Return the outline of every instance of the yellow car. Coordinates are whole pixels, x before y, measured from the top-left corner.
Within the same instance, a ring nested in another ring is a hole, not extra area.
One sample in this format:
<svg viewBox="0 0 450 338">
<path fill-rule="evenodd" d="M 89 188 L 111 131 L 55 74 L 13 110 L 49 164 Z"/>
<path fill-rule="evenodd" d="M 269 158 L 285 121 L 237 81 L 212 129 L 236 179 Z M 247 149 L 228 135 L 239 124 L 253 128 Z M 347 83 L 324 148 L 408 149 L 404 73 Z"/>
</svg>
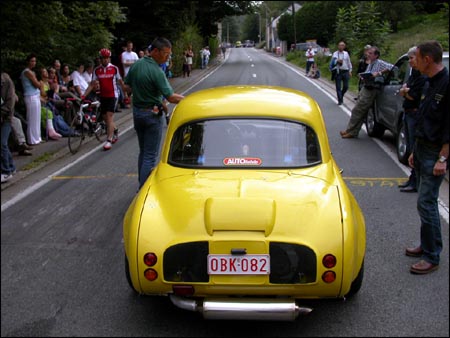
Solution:
<svg viewBox="0 0 450 338">
<path fill-rule="evenodd" d="M 236 41 L 235 46 L 235 48 L 239 48 L 243 46 L 242 45 L 241 41 Z"/>
<path fill-rule="evenodd" d="M 281 87 L 259 86 L 228 86 L 199 91 L 189 95 L 178 104 L 173 113 L 162 149 L 160 161 L 127 210 L 123 226 L 126 277 L 133 290 L 144 295 L 167 295 L 175 305 L 181 308 L 202 313 L 205 319 L 295 320 L 300 314 L 308 314 L 312 309 L 301 304 L 306 299 L 344 298 L 356 294 L 362 285 L 366 240 L 364 216 L 357 202 L 343 180 L 339 168 L 332 157 L 320 108 L 314 99 L 302 92 Z"/>
</svg>

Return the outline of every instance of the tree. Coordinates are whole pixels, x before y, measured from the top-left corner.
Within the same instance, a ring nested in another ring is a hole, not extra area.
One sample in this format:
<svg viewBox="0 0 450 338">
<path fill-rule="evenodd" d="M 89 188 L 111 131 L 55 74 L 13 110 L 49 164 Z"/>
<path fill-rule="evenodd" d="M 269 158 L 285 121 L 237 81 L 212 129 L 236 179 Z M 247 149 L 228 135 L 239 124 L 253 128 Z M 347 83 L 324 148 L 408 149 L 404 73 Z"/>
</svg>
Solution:
<svg viewBox="0 0 450 338">
<path fill-rule="evenodd" d="M 3 1 L 1 15 L 1 56 L 2 70 L 8 72 L 16 82 L 25 62 L 26 55 L 32 53 L 36 54 L 38 61 L 38 66 L 49 66 L 56 57 L 63 62 L 73 65 L 77 62 L 92 59 L 97 55 L 100 48 L 104 47 L 109 48 L 114 38 L 110 31 L 119 22 L 124 21 L 125 17 L 117 2 L 106 1 L 96 2 L 81 2 L 77 1 L 65 2 L 58 1 L 42 2 L 8 1 Z"/>
<path fill-rule="evenodd" d="M 337 18 L 336 33 L 335 32 L 336 41 L 343 39 L 346 43 L 348 49 L 362 53 L 364 45 L 368 44 L 375 45 L 383 51 L 387 46 L 386 39 L 390 31 L 390 26 L 388 20 L 383 20 L 383 16 L 381 12 L 378 8 L 378 4 L 373 1 L 368 2 L 360 2 L 356 5 L 345 7 L 338 10 Z M 348 22 L 352 22 L 352 26 L 348 25 Z"/>
<path fill-rule="evenodd" d="M 297 36 L 297 41 L 304 41 L 312 39 L 316 39 L 318 44 L 323 46 L 327 46 L 334 35 L 336 24 L 336 14 L 339 8 L 347 6 L 350 1 L 322 1 L 318 2 L 314 1 L 315 2 L 306 2 L 295 15 L 295 21 Z M 353 24 L 347 23 L 350 27 Z"/>
</svg>

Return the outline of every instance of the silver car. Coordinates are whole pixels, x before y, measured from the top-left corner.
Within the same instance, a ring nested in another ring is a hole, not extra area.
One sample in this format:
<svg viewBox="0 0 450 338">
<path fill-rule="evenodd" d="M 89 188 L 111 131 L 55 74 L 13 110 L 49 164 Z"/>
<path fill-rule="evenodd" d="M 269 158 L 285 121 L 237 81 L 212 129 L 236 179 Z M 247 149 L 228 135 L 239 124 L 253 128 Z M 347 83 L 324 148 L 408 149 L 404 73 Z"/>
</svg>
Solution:
<svg viewBox="0 0 450 338">
<path fill-rule="evenodd" d="M 403 97 L 397 94 L 402 85 L 407 82 L 410 74 L 410 67 L 407 54 L 403 54 L 396 62 L 390 72 L 384 75 L 384 82 L 378 90 L 377 96 L 373 106 L 369 111 L 366 121 L 366 128 L 369 136 L 381 138 L 387 129 L 395 136 L 397 155 L 400 162 L 406 164 L 410 152 L 407 142 L 407 132 L 404 124 Z M 449 52 L 443 52 L 443 63 L 449 70 Z"/>
</svg>

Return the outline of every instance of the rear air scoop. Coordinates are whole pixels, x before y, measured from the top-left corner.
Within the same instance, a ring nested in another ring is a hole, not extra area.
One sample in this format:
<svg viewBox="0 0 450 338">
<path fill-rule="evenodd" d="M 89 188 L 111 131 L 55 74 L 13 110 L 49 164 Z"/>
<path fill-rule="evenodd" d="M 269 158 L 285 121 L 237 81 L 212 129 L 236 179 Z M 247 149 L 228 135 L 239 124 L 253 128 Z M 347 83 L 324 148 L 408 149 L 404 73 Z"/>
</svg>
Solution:
<svg viewBox="0 0 450 338">
<path fill-rule="evenodd" d="M 213 231 L 259 231 L 264 232 L 265 236 L 269 236 L 273 229 L 275 221 L 275 201 L 272 199 L 246 198 L 238 197 L 240 198 L 208 198 L 205 203 L 205 211 L 204 215 L 206 231 L 209 235 L 213 235 Z"/>
</svg>

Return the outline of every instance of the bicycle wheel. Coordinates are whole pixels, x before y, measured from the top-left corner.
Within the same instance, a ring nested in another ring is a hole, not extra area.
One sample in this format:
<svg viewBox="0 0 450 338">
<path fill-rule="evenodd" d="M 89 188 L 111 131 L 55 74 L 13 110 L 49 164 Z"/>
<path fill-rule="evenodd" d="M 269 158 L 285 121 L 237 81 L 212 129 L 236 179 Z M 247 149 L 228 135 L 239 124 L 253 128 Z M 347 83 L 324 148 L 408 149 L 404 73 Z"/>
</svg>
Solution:
<svg viewBox="0 0 450 338">
<path fill-rule="evenodd" d="M 95 128 L 94 131 L 95 136 L 100 143 L 101 143 L 105 142 L 107 138 L 106 125 L 104 121 L 100 121 L 102 122 L 97 122 L 94 127 Z"/>
<path fill-rule="evenodd" d="M 79 116 L 80 115 L 76 114 L 72 121 L 70 126 L 73 133 L 68 136 L 68 143 L 69 149 L 72 154 L 75 154 L 79 149 L 85 137 L 85 131 L 83 127 L 84 118 Z"/>
</svg>

